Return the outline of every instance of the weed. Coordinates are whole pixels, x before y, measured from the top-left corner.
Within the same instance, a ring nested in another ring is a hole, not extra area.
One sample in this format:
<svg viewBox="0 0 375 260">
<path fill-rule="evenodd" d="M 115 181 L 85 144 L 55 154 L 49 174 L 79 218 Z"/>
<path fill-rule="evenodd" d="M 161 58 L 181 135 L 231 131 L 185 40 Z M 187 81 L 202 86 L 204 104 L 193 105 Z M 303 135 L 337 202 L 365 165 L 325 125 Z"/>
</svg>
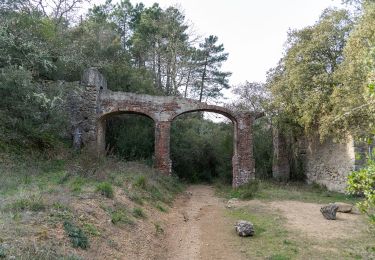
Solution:
<svg viewBox="0 0 375 260">
<path fill-rule="evenodd" d="M 83 225 L 83 229 L 86 230 L 84 231 L 90 235 L 95 236 L 100 236 L 100 233 L 95 226 L 89 223 L 84 223 Z"/>
<path fill-rule="evenodd" d="M 154 223 L 155 230 L 155 234 L 157 235 L 162 234 L 164 233 L 164 229 L 162 227 L 159 223 Z"/>
<path fill-rule="evenodd" d="M 65 221 L 64 224 L 64 229 L 71 241 L 73 247 L 75 248 L 79 247 L 83 249 L 87 249 L 89 246 L 89 242 L 87 237 L 83 231 L 79 227 L 75 226 L 72 222 L 69 221 Z"/>
<path fill-rule="evenodd" d="M 136 184 L 134 185 L 145 190 L 147 189 L 148 181 L 146 177 L 147 176 L 141 175 L 137 177 L 134 184 Z"/>
<path fill-rule="evenodd" d="M 134 217 L 139 218 L 146 218 L 146 215 L 142 209 L 143 208 L 134 208 L 132 213 Z"/>
<path fill-rule="evenodd" d="M 85 184 L 85 180 L 84 179 L 80 177 L 76 177 L 70 184 L 70 190 L 75 193 L 80 193 L 82 190 L 83 185 Z"/>
<path fill-rule="evenodd" d="M 155 207 L 162 212 L 168 212 L 167 208 L 165 208 L 162 204 L 158 203 L 157 203 Z"/>
<path fill-rule="evenodd" d="M 36 212 L 42 211 L 46 209 L 46 206 L 41 199 L 34 199 L 36 200 L 30 199 L 20 199 L 16 201 L 7 205 L 5 208 L 7 210 L 14 211 L 16 212 L 28 210 Z"/>
<path fill-rule="evenodd" d="M 117 209 L 111 213 L 111 222 L 116 225 L 119 224 L 133 224 L 133 222 L 129 217 L 126 211 L 119 209 Z"/>
<path fill-rule="evenodd" d="M 111 184 L 107 182 L 101 182 L 103 183 L 99 183 L 96 187 L 96 191 L 101 193 L 103 195 L 108 198 L 114 198 L 114 192 L 113 188 Z"/>
<path fill-rule="evenodd" d="M 271 256 L 267 259 L 274 260 L 287 260 L 292 259 L 288 256 L 285 256 L 281 254 L 275 254 Z"/>
<path fill-rule="evenodd" d="M 230 194 L 232 198 L 248 199 L 252 199 L 259 190 L 259 181 L 255 180 L 254 181 L 250 181 L 250 182 L 244 185 L 243 185 L 236 189 L 233 189 Z"/>
<path fill-rule="evenodd" d="M 144 203 L 142 197 L 142 196 L 135 192 L 127 194 L 128 198 L 132 201 L 140 205 L 143 205 Z"/>
</svg>

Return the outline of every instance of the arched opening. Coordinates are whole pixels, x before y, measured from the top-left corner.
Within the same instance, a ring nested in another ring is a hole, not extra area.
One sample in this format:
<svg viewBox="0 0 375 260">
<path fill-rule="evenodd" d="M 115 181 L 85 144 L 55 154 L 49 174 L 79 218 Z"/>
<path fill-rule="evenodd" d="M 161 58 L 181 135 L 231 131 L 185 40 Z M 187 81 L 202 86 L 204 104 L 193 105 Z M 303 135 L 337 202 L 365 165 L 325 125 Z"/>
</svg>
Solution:
<svg viewBox="0 0 375 260">
<path fill-rule="evenodd" d="M 105 154 L 115 156 L 128 161 L 144 161 L 151 166 L 154 153 L 154 136 L 155 128 L 153 119 L 146 115 L 141 113 L 127 112 L 118 112 L 107 115 L 101 119 L 102 123 L 103 133 L 102 141 L 105 145 Z"/>
<path fill-rule="evenodd" d="M 234 152 L 234 123 L 227 116 L 223 116 L 216 112 L 204 112 L 190 111 L 179 115 L 173 120 L 171 130 L 171 140 L 170 147 L 171 151 L 172 169 L 179 177 L 190 182 L 211 182 L 216 179 L 231 185 L 233 176 L 232 159 Z"/>
</svg>

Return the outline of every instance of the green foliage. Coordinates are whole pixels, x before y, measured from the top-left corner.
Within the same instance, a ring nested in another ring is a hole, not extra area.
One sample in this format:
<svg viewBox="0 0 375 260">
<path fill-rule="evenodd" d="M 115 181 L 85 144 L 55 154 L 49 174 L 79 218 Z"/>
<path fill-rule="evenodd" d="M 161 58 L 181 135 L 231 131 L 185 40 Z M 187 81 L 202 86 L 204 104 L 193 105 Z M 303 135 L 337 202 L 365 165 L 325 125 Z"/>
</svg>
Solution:
<svg viewBox="0 0 375 260">
<path fill-rule="evenodd" d="M 253 180 L 248 183 L 237 188 L 232 190 L 230 193 L 230 197 L 234 198 L 238 198 L 246 200 L 253 199 L 256 194 L 259 190 L 259 181 L 255 180 Z"/>
<path fill-rule="evenodd" d="M 108 182 L 103 182 L 96 185 L 96 191 L 101 193 L 103 195 L 108 198 L 114 198 L 114 191 L 112 185 Z"/>
<path fill-rule="evenodd" d="M 132 214 L 134 217 L 139 218 L 145 218 L 147 217 L 142 208 L 136 207 L 138 208 L 134 208 Z"/>
<path fill-rule="evenodd" d="M 165 208 L 162 204 L 158 203 L 157 203 L 155 207 L 162 212 L 168 212 L 167 208 Z"/>
<path fill-rule="evenodd" d="M 148 185 L 147 177 L 143 175 L 141 175 L 137 177 L 134 183 L 135 186 L 145 190 L 147 189 Z"/>
<path fill-rule="evenodd" d="M 136 115 L 122 115 L 122 116 L 111 119 L 107 121 L 107 126 L 106 141 L 109 146 L 110 151 L 127 160 L 132 160 L 151 159 L 154 152 L 154 121 L 144 116 Z"/>
<path fill-rule="evenodd" d="M 71 243 L 74 248 L 78 248 L 79 247 L 83 249 L 87 249 L 89 246 L 89 242 L 87 237 L 83 231 L 78 227 L 71 222 L 69 221 L 65 221 L 63 225 L 66 233 L 70 239 Z"/>
<path fill-rule="evenodd" d="M 128 224 L 133 224 L 133 222 L 129 217 L 127 212 L 123 209 L 115 209 L 111 214 L 111 221 L 114 225 L 121 224 L 125 224 L 130 225 Z"/>
<path fill-rule="evenodd" d="M 232 181 L 232 166 L 231 166 L 233 150 L 233 127 L 231 123 L 215 123 L 209 120 L 203 120 L 200 113 L 189 115 L 184 115 L 175 120 L 172 125 L 171 134 L 171 157 L 173 162 L 172 166 L 174 170 L 180 178 L 193 182 L 205 181 L 210 182 L 215 178 L 219 178 L 228 183 Z"/>
<path fill-rule="evenodd" d="M 5 209 L 8 210 L 16 212 L 29 210 L 32 211 L 36 212 L 43 211 L 46 209 L 46 206 L 44 202 L 39 198 L 33 198 L 31 199 L 21 199 L 17 200 L 14 202 L 7 205 L 6 205 Z"/>
<path fill-rule="evenodd" d="M 364 200 L 358 203 L 360 210 L 368 214 L 371 220 L 375 220 L 375 212 L 374 214 L 375 208 L 375 161 L 369 161 L 367 166 L 361 170 L 352 172 L 348 177 L 348 192 L 352 194 L 360 195 L 364 197 Z"/>
<path fill-rule="evenodd" d="M 288 35 L 286 54 L 281 60 L 278 66 L 269 72 L 267 85 L 269 86 L 273 96 L 272 104 L 279 116 L 279 123 L 287 124 L 291 127 L 297 128 L 301 128 L 307 132 L 311 132 L 321 125 L 321 121 L 323 116 L 331 111 L 330 98 L 336 86 L 340 82 L 335 76 L 335 72 L 343 60 L 343 50 L 353 23 L 347 11 L 341 10 L 334 10 L 326 9 L 316 24 L 303 29 L 290 31 Z"/>
</svg>

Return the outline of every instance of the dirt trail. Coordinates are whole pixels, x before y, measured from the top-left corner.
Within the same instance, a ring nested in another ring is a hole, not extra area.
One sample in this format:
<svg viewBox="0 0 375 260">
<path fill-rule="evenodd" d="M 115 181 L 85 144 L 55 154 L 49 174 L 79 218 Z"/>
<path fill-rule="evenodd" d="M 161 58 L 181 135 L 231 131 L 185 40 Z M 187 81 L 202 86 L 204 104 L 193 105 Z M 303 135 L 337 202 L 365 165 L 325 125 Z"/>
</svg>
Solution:
<svg viewBox="0 0 375 260">
<path fill-rule="evenodd" d="M 167 219 L 168 225 L 166 231 L 167 244 L 168 250 L 167 255 L 167 259 L 189 260 L 198 259 L 247 259 L 240 251 L 239 247 L 233 242 L 235 234 L 233 225 L 233 221 L 225 216 L 225 201 L 216 197 L 212 187 L 201 185 L 195 185 L 189 187 L 185 195 L 180 197 L 175 203 L 173 208 Z"/>
</svg>

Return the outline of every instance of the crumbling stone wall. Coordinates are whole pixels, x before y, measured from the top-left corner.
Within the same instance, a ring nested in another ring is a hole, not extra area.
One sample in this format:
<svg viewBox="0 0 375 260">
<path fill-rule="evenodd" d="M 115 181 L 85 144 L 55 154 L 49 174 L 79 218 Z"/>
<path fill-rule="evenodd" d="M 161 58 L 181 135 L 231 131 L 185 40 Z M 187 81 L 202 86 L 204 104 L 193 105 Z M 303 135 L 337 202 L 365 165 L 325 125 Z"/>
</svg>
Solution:
<svg viewBox="0 0 375 260">
<path fill-rule="evenodd" d="M 331 140 L 326 140 L 325 142 L 321 143 L 318 137 L 308 138 L 306 143 L 307 147 L 306 152 L 306 158 L 305 171 L 308 183 L 314 182 L 326 186 L 329 190 L 334 191 L 345 192 L 347 179 L 348 174 L 355 169 L 355 148 L 353 139 L 348 139 L 347 142 L 340 143 L 336 143 Z"/>
<path fill-rule="evenodd" d="M 96 152 L 100 156 L 105 154 L 105 136 L 106 120 L 111 116 L 123 113 L 135 113 L 147 116 L 153 120 L 155 124 L 155 167 L 161 172 L 165 174 L 171 174 L 172 164 L 170 158 L 170 130 L 172 121 L 180 115 L 187 113 L 199 111 L 215 112 L 223 115 L 229 118 L 234 124 L 234 154 L 232 159 L 233 165 L 233 186 L 237 187 L 255 178 L 255 168 L 253 156 L 252 123 L 260 114 L 249 112 L 235 112 L 226 108 L 201 102 L 195 100 L 169 96 L 155 96 L 121 92 L 114 92 L 107 89 L 107 85 L 104 78 L 97 69 L 90 68 L 86 70 L 83 75 L 81 83 L 83 88 L 82 101 L 82 108 L 79 116 L 81 120 L 77 126 L 78 128 L 82 128 L 81 135 L 82 144 L 86 146 L 91 150 Z"/>
</svg>

